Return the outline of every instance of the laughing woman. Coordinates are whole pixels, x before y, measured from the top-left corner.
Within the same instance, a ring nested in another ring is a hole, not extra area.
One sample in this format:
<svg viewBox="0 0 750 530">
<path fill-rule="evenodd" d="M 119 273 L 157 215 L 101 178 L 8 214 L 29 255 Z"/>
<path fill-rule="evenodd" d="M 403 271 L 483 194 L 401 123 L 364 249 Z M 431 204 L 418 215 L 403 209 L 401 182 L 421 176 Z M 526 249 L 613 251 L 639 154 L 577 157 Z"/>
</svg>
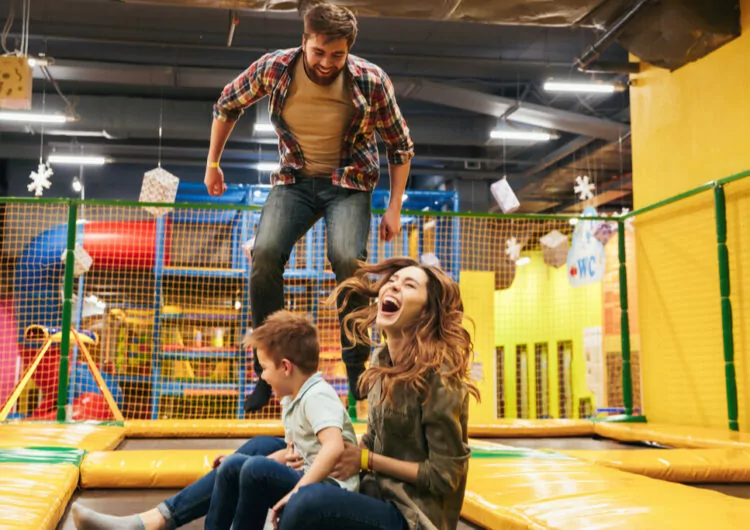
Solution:
<svg viewBox="0 0 750 530">
<path fill-rule="evenodd" d="M 373 265 L 363 266 L 355 277 L 343 283 L 333 295 L 378 297 L 378 303 L 351 313 L 344 322 L 350 340 L 369 345 L 368 330 L 374 323 L 383 331 L 387 344 L 374 353 L 370 366 L 358 383 L 368 394 L 369 411 L 368 430 L 358 446 L 349 445 L 334 472 L 334 477 L 344 479 L 362 471 L 366 473 L 358 494 L 327 484 L 306 485 L 288 501 L 280 520 L 280 530 L 338 528 L 350 530 L 399 529 L 456 529 L 464 496 L 470 453 L 467 443 L 469 395 L 479 399 L 478 391 L 468 377 L 473 350 L 470 335 L 463 326 L 463 306 L 458 285 L 440 269 L 420 265 L 411 259 L 395 258 Z"/>
</svg>

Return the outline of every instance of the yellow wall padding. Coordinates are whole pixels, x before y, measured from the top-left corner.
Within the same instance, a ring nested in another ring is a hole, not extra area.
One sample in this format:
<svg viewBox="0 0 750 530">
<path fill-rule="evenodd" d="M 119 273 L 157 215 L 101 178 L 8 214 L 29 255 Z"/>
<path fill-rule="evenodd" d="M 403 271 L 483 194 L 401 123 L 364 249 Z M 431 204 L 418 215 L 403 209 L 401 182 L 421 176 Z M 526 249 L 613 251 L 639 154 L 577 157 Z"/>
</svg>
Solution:
<svg viewBox="0 0 750 530">
<path fill-rule="evenodd" d="M 726 429 L 660 424 L 595 423 L 595 434 L 621 441 L 632 441 L 655 442 L 665 445 L 678 448 L 750 448 L 750 434 L 746 433 L 733 432 Z"/>
<path fill-rule="evenodd" d="M 0 467 L 0 530 L 52 530 L 56 528 L 77 485 L 79 474 L 77 466 L 69 464 L 2 463 Z"/>
<path fill-rule="evenodd" d="M 577 460 L 558 459 L 542 460 L 519 458 L 484 458 L 471 460 L 462 516 L 489 529 L 522 530 L 553 528 L 557 530 L 579 530 L 585 528 L 656 530 L 671 528 L 724 530 L 722 529 L 746 529 L 750 514 L 750 501 L 721 494 L 716 492 L 650 478 Z"/>
<path fill-rule="evenodd" d="M 674 449 L 670 450 L 658 449 L 628 450 L 556 450 L 558 452 L 593 463 L 647 476 L 653 478 L 683 483 L 723 483 L 750 482 L 750 449 L 723 448 L 719 449 Z"/>
<path fill-rule="evenodd" d="M 220 455 L 228 455 L 234 453 L 234 449 L 229 448 L 225 450 L 189 450 L 167 451 L 159 450 L 96 452 L 90 453 L 83 459 L 80 469 L 81 473 L 80 484 L 81 488 L 182 488 L 192 483 L 210 471 L 215 458 Z"/>
<path fill-rule="evenodd" d="M 469 436 L 480 438 L 525 437 L 553 437 L 594 435 L 594 424 L 588 420 L 547 419 L 541 420 L 507 419 L 499 419 L 494 422 L 487 424 L 469 424 Z"/>
<path fill-rule="evenodd" d="M 9 423 L 0 425 L 0 448 L 49 447 L 72 447 L 92 451 L 113 450 L 121 443 L 125 436 L 125 428 L 116 426 L 103 426 L 82 423 L 72 424 L 44 423 Z"/>
<path fill-rule="evenodd" d="M 715 224 L 711 192 L 635 217 L 638 300 L 640 311 L 642 387 L 646 414 L 650 420 L 706 427 L 725 427 L 727 422 Z M 750 0 L 740 0 L 737 12 L 742 30 L 736 40 L 674 72 L 644 63 L 641 72 L 632 76 L 630 99 L 634 202 L 636 210 L 714 180 L 750 169 L 750 151 L 746 148 L 750 131 L 750 102 L 746 88 L 750 82 Z M 748 279 L 747 193 L 750 183 L 746 179 L 726 186 L 732 308 L 734 319 L 740 430 L 750 431 L 750 335 L 747 331 L 750 317 L 750 283 Z"/>
</svg>

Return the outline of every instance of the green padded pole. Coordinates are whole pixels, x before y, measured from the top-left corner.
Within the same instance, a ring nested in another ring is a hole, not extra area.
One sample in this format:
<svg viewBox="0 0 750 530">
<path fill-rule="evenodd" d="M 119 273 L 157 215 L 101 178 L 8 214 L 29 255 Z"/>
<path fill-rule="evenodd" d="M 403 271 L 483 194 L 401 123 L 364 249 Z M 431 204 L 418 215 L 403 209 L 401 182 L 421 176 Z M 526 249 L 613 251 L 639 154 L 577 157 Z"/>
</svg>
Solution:
<svg viewBox="0 0 750 530">
<path fill-rule="evenodd" d="M 725 377 L 728 419 L 730 430 L 739 431 L 738 416 L 738 403 L 734 354 L 732 309 L 730 297 L 730 274 L 728 250 L 726 242 L 727 235 L 726 216 L 726 204 L 724 190 L 722 185 L 716 185 L 714 189 L 714 198 L 716 225 L 719 274 L 720 288 L 723 344 L 725 367 Z"/>
<path fill-rule="evenodd" d="M 633 410 L 632 376 L 631 363 L 628 295 L 627 286 L 626 250 L 625 229 L 625 220 L 621 219 L 618 222 L 618 246 L 619 268 L 619 283 L 621 318 L 621 342 L 623 401 L 626 417 L 632 416 Z"/>
<path fill-rule="evenodd" d="M 354 396 L 351 390 L 348 394 L 348 413 L 351 420 L 357 420 L 357 412 L 356 401 Z"/>
<path fill-rule="evenodd" d="M 72 317 L 75 255 L 74 255 L 77 231 L 77 203 L 71 201 L 68 205 L 68 217 L 67 238 L 64 281 L 64 293 L 62 323 L 61 352 L 59 370 L 59 378 L 57 412 L 57 421 L 65 421 L 66 417 L 65 409 L 68 399 L 68 381 L 70 346 L 70 331 L 72 323 Z"/>
</svg>

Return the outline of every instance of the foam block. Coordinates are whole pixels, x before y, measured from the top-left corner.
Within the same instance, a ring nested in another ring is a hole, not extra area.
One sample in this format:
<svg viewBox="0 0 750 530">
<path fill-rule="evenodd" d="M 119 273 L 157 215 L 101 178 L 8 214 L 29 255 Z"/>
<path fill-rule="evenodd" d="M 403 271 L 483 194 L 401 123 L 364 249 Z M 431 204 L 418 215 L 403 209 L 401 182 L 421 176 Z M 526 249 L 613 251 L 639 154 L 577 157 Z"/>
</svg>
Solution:
<svg viewBox="0 0 750 530">
<path fill-rule="evenodd" d="M 493 197 L 504 213 L 511 213 L 515 211 L 520 207 L 520 203 L 512 189 L 505 178 L 504 178 L 493 183 L 490 188 Z"/>
<path fill-rule="evenodd" d="M 179 182 L 179 178 L 165 170 L 161 168 L 155 168 L 145 173 L 139 198 L 139 202 L 175 203 Z M 170 212 L 173 208 L 163 207 L 145 207 L 144 209 L 150 213 L 155 217 L 160 217 Z"/>
</svg>

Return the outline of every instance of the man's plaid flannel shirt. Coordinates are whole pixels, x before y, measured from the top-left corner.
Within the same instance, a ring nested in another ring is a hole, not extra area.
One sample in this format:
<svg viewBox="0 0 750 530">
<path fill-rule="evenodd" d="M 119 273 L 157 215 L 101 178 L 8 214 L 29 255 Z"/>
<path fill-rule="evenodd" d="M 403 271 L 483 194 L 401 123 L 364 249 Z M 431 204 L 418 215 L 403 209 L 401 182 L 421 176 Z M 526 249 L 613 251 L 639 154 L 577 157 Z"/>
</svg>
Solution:
<svg viewBox="0 0 750 530">
<path fill-rule="evenodd" d="M 379 178 L 379 155 L 374 131 L 377 131 L 386 146 L 388 162 L 395 165 L 405 164 L 414 156 L 414 146 L 406 123 L 397 104 L 392 84 L 386 73 L 379 67 L 359 57 L 348 55 L 347 66 L 352 82 L 351 91 L 354 108 L 353 120 L 344 138 L 339 167 L 332 175 L 333 184 L 341 187 L 369 191 L 375 188 Z M 246 108 L 268 94 L 270 119 L 279 137 L 280 169 L 272 174 L 272 184 L 290 184 L 294 182 L 294 173 L 303 167 L 303 155 L 300 145 L 285 125 L 281 117 L 283 106 L 291 80 L 292 65 L 301 55 L 301 47 L 267 53 L 226 86 L 214 107 L 213 116 L 218 120 L 232 122 L 238 120 Z"/>
</svg>

